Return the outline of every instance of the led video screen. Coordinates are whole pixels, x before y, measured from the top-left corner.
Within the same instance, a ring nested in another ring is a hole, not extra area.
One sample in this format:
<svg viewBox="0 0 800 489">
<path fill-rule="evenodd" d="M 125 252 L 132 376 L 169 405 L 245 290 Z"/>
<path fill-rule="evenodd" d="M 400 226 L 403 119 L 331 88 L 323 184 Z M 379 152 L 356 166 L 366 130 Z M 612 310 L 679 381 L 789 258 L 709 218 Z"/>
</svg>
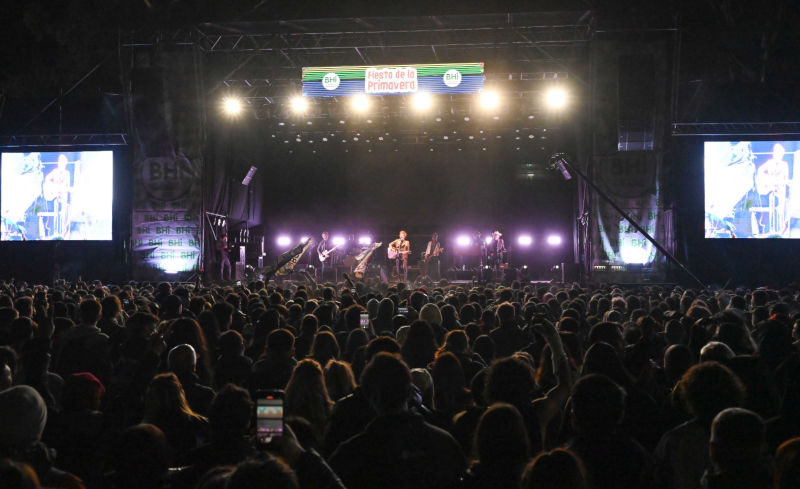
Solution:
<svg viewBox="0 0 800 489">
<path fill-rule="evenodd" d="M 800 158 L 800 141 L 706 141 L 704 149 L 705 208 L 705 238 L 800 238 L 800 175 L 794 176 L 794 166 Z"/>
<path fill-rule="evenodd" d="M 2 221 L 0 240 L 6 241 L 69 240 L 112 240 L 113 166 L 113 151 L 83 151 L 78 152 L 3 152 L 0 164 L 0 214 Z"/>
</svg>

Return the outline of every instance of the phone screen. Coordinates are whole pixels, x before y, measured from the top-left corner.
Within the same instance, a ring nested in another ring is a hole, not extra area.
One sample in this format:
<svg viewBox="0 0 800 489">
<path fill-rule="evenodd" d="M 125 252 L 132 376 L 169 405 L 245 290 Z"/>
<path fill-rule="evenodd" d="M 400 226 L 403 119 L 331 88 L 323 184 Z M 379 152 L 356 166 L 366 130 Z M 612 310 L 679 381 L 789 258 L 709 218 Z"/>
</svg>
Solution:
<svg viewBox="0 0 800 489">
<path fill-rule="evenodd" d="M 283 420 L 284 412 L 283 399 L 278 396 L 268 394 L 257 399 L 256 408 L 256 435 L 259 442 L 264 443 L 269 443 L 275 437 L 282 436 L 283 432 Z"/>
<path fill-rule="evenodd" d="M 361 313 L 360 316 L 360 327 L 366 329 L 370 328 L 369 327 L 369 314 L 367 313 Z"/>
<path fill-rule="evenodd" d="M 403 315 L 408 314 L 408 307 L 402 307 L 398 308 L 398 313 Z"/>
</svg>

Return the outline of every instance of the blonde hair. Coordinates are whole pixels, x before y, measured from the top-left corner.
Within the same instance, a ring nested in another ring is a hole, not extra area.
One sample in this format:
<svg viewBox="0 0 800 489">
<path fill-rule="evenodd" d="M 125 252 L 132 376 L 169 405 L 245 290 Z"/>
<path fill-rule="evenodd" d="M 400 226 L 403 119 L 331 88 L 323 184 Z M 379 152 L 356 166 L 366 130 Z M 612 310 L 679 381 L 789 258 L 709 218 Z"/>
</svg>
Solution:
<svg viewBox="0 0 800 489">
<path fill-rule="evenodd" d="M 329 397 L 322 368 L 316 360 L 307 358 L 300 361 L 295 368 L 285 390 L 285 409 L 287 415 L 293 415 L 302 417 L 309 421 L 316 431 L 318 436 L 322 436 L 333 403 Z"/>
<path fill-rule="evenodd" d="M 332 400 L 338 400 L 353 392 L 356 386 L 355 378 L 351 367 L 347 362 L 331 359 L 325 367 L 325 382 L 329 395 Z"/>
<path fill-rule="evenodd" d="M 180 415 L 205 421 L 205 417 L 193 411 L 187 402 L 184 390 L 177 376 L 170 372 L 156 375 L 150 382 L 145 399 L 145 407 L 144 422 L 158 425 L 176 415 Z"/>
</svg>

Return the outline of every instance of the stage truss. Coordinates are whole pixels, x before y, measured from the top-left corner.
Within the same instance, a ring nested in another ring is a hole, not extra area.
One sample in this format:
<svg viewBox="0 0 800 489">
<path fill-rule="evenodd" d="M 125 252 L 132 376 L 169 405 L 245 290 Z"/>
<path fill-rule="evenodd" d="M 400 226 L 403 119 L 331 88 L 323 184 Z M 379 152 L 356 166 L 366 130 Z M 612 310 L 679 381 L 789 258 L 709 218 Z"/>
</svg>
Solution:
<svg viewBox="0 0 800 489">
<path fill-rule="evenodd" d="M 592 40 L 595 32 L 595 17 L 592 10 L 568 12 L 327 19 L 261 22 L 207 23 L 188 29 L 144 35 L 131 33 L 121 43 L 122 48 L 141 49 L 195 49 L 203 54 L 207 104 L 226 94 L 234 94 L 243 99 L 255 118 L 263 120 L 286 118 L 288 97 L 300 92 L 300 70 L 304 66 L 359 65 L 479 61 L 486 62 L 487 84 L 500 91 L 510 100 L 517 111 L 528 112 L 541 109 L 537 96 L 544 85 L 555 81 L 568 82 L 580 89 L 588 87 L 588 41 Z M 339 100 L 317 101 L 311 109 L 312 117 L 337 117 Z M 381 100 L 382 112 L 396 115 L 404 107 Z M 467 113 L 471 108 L 448 103 L 448 111 Z"/>
</svg>

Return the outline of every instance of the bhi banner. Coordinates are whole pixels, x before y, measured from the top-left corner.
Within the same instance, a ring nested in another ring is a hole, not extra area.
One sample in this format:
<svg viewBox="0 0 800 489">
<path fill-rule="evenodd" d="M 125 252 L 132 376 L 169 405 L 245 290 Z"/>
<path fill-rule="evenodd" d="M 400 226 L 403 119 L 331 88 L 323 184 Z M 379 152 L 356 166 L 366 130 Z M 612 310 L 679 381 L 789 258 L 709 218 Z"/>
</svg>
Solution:
<svg viewBox="0 0 800 489">
<path fill-rule="evenodd" d="M 302 77 L 303 95 L 309 97 L 326 97 L 347 96 L 360 94 L 375 95 L 399 95 L 420 92 L 448 94 L 475 93 L 482 89 L 485 77 L 483 63 L 450 63 L 448 64 L 437 64 L 361 66 L 308 67 L 302 68 Z"/>
</svg>

